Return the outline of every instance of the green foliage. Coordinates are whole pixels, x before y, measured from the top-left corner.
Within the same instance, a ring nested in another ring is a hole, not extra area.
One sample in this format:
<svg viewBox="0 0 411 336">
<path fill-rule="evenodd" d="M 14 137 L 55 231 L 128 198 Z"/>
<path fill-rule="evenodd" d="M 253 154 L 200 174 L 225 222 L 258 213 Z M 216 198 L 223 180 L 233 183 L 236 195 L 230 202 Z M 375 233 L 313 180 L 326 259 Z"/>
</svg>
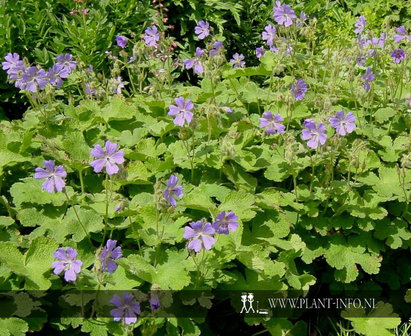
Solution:
<svg viewBox="0 0 411 336">
<path fill-rule="evenodd" d="M 141 292 L 153 289 L 189 292 L 196 289 L 249 291 L 262 290 L 278 291 L 299 290 L 315 292 L 320 289 L 364 290 L 370 288 L 384 293 L 410 287 L 411 271 L 407 261 L 411 242 L 410 220 L 411 178 L 409 94 L 409 57 L 397 65 L 392 59 L 394 27 L 408 24 L 409 4 L 399 1 L 304 1 L 291 5 L 298 15 L 305 10 L 308 20 L 288 28 L 276 24 L 278 51 L 268 51 L 258 60 L 254 48 L 262 44 L 261 33 L 266 25 L 273 22 L 272 2 L 204 0 L 154 1 L 40 1 L 24 0 L 0 2 L 0 55 L 16 51 L 32 63 L 47 69 L 59 53 L 72 53 L 78 65 L 60 87 L 47 86 L 37 93 L 23 92 L 31 105 L 21 118 L 0 116 L 0 290 L 103 290 L 138 291 L 136 298 L 147 308 L 149 297 Z M 90 308 L 98 318 L 80 320 L 69 316 L 50 321 L 45 313 L 35 320 L 26 319 L 38 306 L 40 298 L 21 293 L 12 306 L 17 317 L 0 320 L 0 335 L 19 335 L 53 328 L 63 333 L 99 335 L 127 335 L 137 331 L 142 334 L 200 335 L 214 328 L 205 318 L 145 318 L 146 312 L 130 327 L 99 315 L 95 308 L 103 302 L 89 296 L 65 295 L 67 309 Z M 343 311 L 342 315 L 357 333 L 368 336 L 390 335 L 409 311 L 398 302 L 388 302 L 382 294 L 377 311 Z M 240 315 L 238 328 L 257 335 L 267 330 L 272 335 L 301 335 L 314 334 L 304 312 L 294 318 L 257 318 Z M 193 220 L 214 224 L 222 211 L 238 216 L 238 228 L 228 234 L 215 233 L 213 246 L 196 254 L 190 247 L 186 228 Z M 118 173 L 108 175 L 105 168 L 97 174 L 90 165 L 95 158 L 90 151 L 96 145 L 104 146 L 107 140 L 116 143 L 125 156 Z M 367 39 L 388 32 L 384 49 L 374 46 L 377 55 L 358 66 L 358 42 L 352 29 L 356 20 L 363 13 L 367 20 Z M 58 247 L 75 249 L 82 264 L 76 282 L 67 282 L 53 271 L 54 253 Z M 45 160 L 53 160 L 66 171 L 64 192 L 49 193 L 41 187 L 46 180 L 33 178 L 36 167 L 42 167 Z M 327 141 L 314 149 L 301 136 L 307 118 L 326 125 Z M 180 127 L 168 113 L 178 96 L 193 101 L 193 121 Z M 212 295 L 186 299 L 184 305 L 209 309 L 219 300 L 229 300 L 227 316 L 234 316 L 239 304 L 237 296 L 219 298 Z M 101 251 L 109 238 L 123 248 L 114 273 L 104 272 Z M 342 109 L 355 115 L 356 130 L 342 136 L 328 120 Z M 264 111 L 281 114 L 284 133 L 270 135 L 260 124 Z M 198 46 L 205 50 L 201 60 L 204 72 L 194 76 L 180 67 Z M 153 21 L 162 35 L 156 48 L 145 45 L 141 35 Z M 183 190 L 172 207 L 165 191 L 170 175 L 176 176 Z M 198 20 L 208 20 L 212 27 L 211 36 L 202 42 L 192 34 Z M 309 85 L 306 95 L 297 101 L 291 88 L 301 78 Z M 245 68 L 234 68 L 228 61 L 234 52 L 244 53 L 247 64 Z M 376 78 L 368 92 L 363 89 L 365 67 L 371 68 Z M 215 40 L 225 40 L 220 54 L 211 58 L 210 51 Z M 115 44 L 115 35 L 126 35 L 129 45 L 123 49 Z M 4 101 L 17 101 L 10 86 L 0 94 Z M 160 309 L 171 307 L 172 299 L 167 295 Z M 400 45 L 410 55 L 409 46 L 403 41 Z M 236 333 L 227 327 L 220 333 Z M 90 10 L 71 14 L 70 10 Z"/>
</svg>

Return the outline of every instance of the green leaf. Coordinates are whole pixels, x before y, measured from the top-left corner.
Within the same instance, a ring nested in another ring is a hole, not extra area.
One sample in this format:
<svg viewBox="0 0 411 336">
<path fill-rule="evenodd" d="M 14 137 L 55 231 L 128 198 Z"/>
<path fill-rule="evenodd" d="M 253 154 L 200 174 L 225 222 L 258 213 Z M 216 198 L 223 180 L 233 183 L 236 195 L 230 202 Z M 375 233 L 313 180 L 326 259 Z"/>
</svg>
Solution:
<svg viewBox="0 0 411 336">
<path fill-rule="evenodd" d="M 250 246 L 240 246 L 238 253 L 238 260 L 243 263 L 246 267 L 267 277 L 267 278 L 271 278 L 276 277 L 281 278 L 285 273 L 285 264 L 274 260 L 271 260 L 269 256 L 270 250 L 265 249 L 261 246 L 255 245 Z"/>
<path fill-rule="evenodd" d="M 153 282 L 159 285 L 162 290 L 180 290 L 189 285 L 190 283 L 190 277 L 188 272 L 185 267 L 187 256 L 187 250 L 178 251 L 175 249 L 167 250 L 166 253 L 167 257 L 165 262 L 157 266 L 153 278 Z"/>
<path fill-rule="evenodd" d="M 280 182 L 284 180 L 290 176 L 291 174 L 290 165 L 281 157 L 277 155 L 274 155 L 271 160 L 271 164 L 267 169 L 264 174 L 264 176 L 268 179 L 276 182 Z"/>
<path fill-rule="evenodd" d="M 92 210 L 84 209 L 76 205 L 77 212 L 79 217 L 82 225 L 80 223 L 72 206 L 68 211 L 66 215 L 61 224 L 67 229 L 68 234 L 72 234 L 72 240 L 75 242 L 79 242 L 85 238 L 86 234 L 83 229 L 83 226 L 88 233 L 93 232 L 101 232 L 104 226 L 102 217 Z"/>
<path fill-rule="evenodd" d="M 386 219 L 376 222 L 375 233 L 375 238 L 385 240 L 386 244 L 393 249 L 397 249 L 401 247 L 407 241 L 411 240 L 411 233 L 408 224 L 404 221 L 399 218 L 395 218 L 393 221 Z"/>
<path fill-rule="evenodd" d="M 188 152 L 187 151 L 187 147 L 185 146 L 183 141 L 180 140 L 173 143 L 172 143 L 168 146 L 168 150 L 173 160 L 174 164 L 182 168 L 190 169 L 191 165 Z"/>
<path fill-rule="evenodd" d="M 201 188 L 197 187 L 194 187 L 188 194 L 184 196 L 182 203 L 186 208 L 201 210 L 206 212 L 213 211 L 216 207 L 214 203 L 209 196 L 201 192 Z"/>
<path fill-rule="evenodd" d="M 241 221 L 246 221 L 250 220 L 256 216 L 256 212 L 252 210 L 255 200 L 252 194 L 241 191 L 231 191 L 224 200 L 217 210 L 222 211 L 233 211 L 238 216 Z"/>
<path fill-rule="evenodd" d="M 51 284 L 49 280 L 45 278 L 44 273 L 51 270 L 52 262 L 55 261 L 53 254 L 57 249 L 58 245 L 55 241 L 45 237 L 39 237 L 33 240 L 28 250 L 25 255 L 25 259 L 24 263 L 29 273 L 28 277 L 35 285 L 33 286 L 30 282 L 26 283 L 26 289 L 38 289 L 45 290 L 49 288 Z"/>
<path fill-rule="evenodd" d="M 233 162 L 228 163 L 230 164 L 225 164 L 223 168 L 222 168 L 224 173 L 227 177 L 239 190 L 243 190 L 247 192 L 251 192 L 253 193 L 257 185 L 257 179 L 250 174 L 249 174 L 240 166 Z"/>
<path fill-rule="evenodd" d="M 404 194 L 400 182 L 397 168 L 393 167 L 381 166 L 378 171 L 380 176 L 378 178 L 374 173 L 370 172 L 364 177 L 359 177 L 358 180 L 368 185 L 371 185 L 374 190 L 382 197 L 383 197 L 387 200 L 392 200 L 398 198 L 403 199 Z"/>
<path fill-rule="evenodd" d="M 32 178 L 34 177 L 31 177 L 24 179 L 20 182 L 14 183 L 10 189 L 10 192 L 13 198 L 14 203 L 18 208 L 24 203 L 38 204 L 42 205 L 47 204 L 52 204 L 55 206 L 61 206 L 66 202 L 66 198 L 64 193 L 60 192 L 50 193 L 46 191 L 41 189 L 42 183 L 45 181 Z M 66 187 L 68 194 L 73 194 L 73 189 L 70 187 Z"/>
<path fill-rule="evenodd" d="M 377 121 L 379 123 L 384 123 L 392 118 L 396 113 L 394 109 L 390 107 L 384 107 L 386 108 L 381 108 L 376 111 L 374 115 L 375 121 Z"/>
<path fill-rule="evenodd" d="M 10 242 L 0 242 L 0 261 L 15 273 L 20 275 L 27 276 L 29 275 L 28 271 L 24 264 L 24 258 L 21 252 Z"/>
<path fill-rule="evenodd" d="M 132 131 L 128 130 L 122 131 L 121 134 L 118 139 L 121 146 L 133 147 L 134 146 L 147 134 L 147 130 L 143 128 L 137 128 Z"/>
<path fill-rule="evenodd" d="M 290 206 L 296 210 L 300 210 L 303 209 L 303 205 L 299 203 L 295 202 L 295 194 L 283 192 L 273 188 L 266 188 L 260 193 L 255 195 L 256 197 L 256 204 L 261 207 L 265 209 L 278 209 L 281 207 Z"/>
<path fill-rule="evenodd" d="M 119 264 L 120 264 L 129 272 L 135 275 L 143 280 L 148 282 L 153 283 L 153 279 L 156 271 L 154 267 L 141 256 L 136 254 L 130 254 L 127 258 L 123 258 L 119 260 Z"/>
<path fill-rule="evenodd" d="M 2 216 L 0 216 L 0 228 L 3 227 L 7 227 L 13 224 L 14 224 L 14 220 L 10 217 Z"/>
<path fill-rule="evenodd" d="M 401 319 L 395 313 L 394 315 L 392 307 L 390 304 L 386 304 L 380 301 L 377 304 L 375 309 L 370 313 L 366 315 L 363 309 L 360 310 L 356 309 L 355 313 L 350 313 L 355 316 L 363 315 L 365 317 L 347 317 L 350 316 L 349 310 L 342 312 L 342 317 L 350 321 L 354 330 L 358 333 L 362 335 L 369 336 L 392 336 L 394 335 L 393 331 L 389 331 L 395 328 L 401 323 Z"/>
<path fill-rule="evenodd" d="M 72 161 L 71 163 L 75 169 L 81 169 L 86 166 L 87 166 L 90 159 L 90 149 L 85 140 L 82 132 L 71 131 L 67 133 L 69 134 L 65 134 L 62 140 L 62 147 L 69 155 Z"/>
<path fill-rule="evenodd" d="M 341 281 L 348 282 L 355 280 L 358 275 L 358 269 L 356 264 L 359 264 L 363 269 L 363 270 L 369 274 L 377 274 L 379 271 L 381 259 L 365 252 L 365 247 L 360 245 L 356 246 L 352 246 L 348 245 L 346 240 L 341 235 L 333 235 L 330 239 L 329 246 L 325 251 L 324 256 L 328 264 L 340 271 L 336 273 Z"/>
<path fill-rule="evenodd" d="M 136 106 L 129 103 L 125 102 L 124 98 L 118 97 L 120 96 L 115 96 L 108 105 L 104 107 L 101 111 L 101 115 L 103 119 L 107 122 L 113 120 L 125 120 L 132 119 L 136 115 L 137 111 Z"/>
<path fill-rule="evenodd" d="M 14 317 L 10 317 L 8 318 L 0 318 L 0 335 L 3 336 L 9 336 L 7 335 L 16 336 L 25 336 L 29 329 L 28 327 L 28 323 L 21 319 Z"/>
<path fill-rule="evenodd" d="M 150 180 L 149 179 L 152 175 L 147 169 L 143 162 L 139 161 L 134 161 L 128 166 L 127 173 L 127 182 L 122 183 L 125 184 L 151 184 Z"/>
<path fill-rule="evenodd" d="M 95 319 L 94 320 L 90 320 L 84 319 L 82 323 L 81 331 L 86 333 L 90 333 L 90 336 L 106 336 L 107 334 L 107 328 L 106 323 L 102 322 L 104 321 L 99 321 Z"/>
</svg>

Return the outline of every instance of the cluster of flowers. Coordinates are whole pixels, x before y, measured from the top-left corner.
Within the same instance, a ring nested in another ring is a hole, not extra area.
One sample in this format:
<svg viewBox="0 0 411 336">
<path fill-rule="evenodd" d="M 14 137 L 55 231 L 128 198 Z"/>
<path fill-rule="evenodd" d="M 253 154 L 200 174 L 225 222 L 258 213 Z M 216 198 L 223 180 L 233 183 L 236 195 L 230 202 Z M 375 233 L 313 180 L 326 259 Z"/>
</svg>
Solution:
<svg viewBox="0 0 411 336">
<path fill-rule="evenodd" d="M 387 35 L 384 31 L 379 38 L 374 37 L 370 39 L 366 39 L 362 38 L 362 34 L 366 26 L 366 19 L 362 14 L 357 20 L 355 24 L 356 29 L 354 31 L 357 35 L 358 40 L 359 48 L 362 49 L 367 46 L 379 46 L 380 48 L 384 48 Z M 407 32 L 404 26 L 396 27 L 396 33 L 393 37 L 394 42 L 398 44 L 402 42 L 403 40 L 407 41 L 411 41 L 411 35 L 407 35 Z M 392 51 L 391 56 L 396 64 L 400 63 L 407 56 L 402 48 L 397 48 Z M 359 64 L 361 65 L 365 62 L 365 58 L 363 54 L 360 54 L 359 58 Z M 368 54 L 370 57 L 374 57 L 376 53 L 374 49 L 370 49 Z"/>
<path fill-rule="evenodd" d="M 178 97 L 174 99 L 176 105 L 169 105 L 169 110 L 168 115 L 175 117 L 173 121 L 174 125 L 183 126 L 185 124 L 189 125 L 193 118 L 193 112 L 194 106 L 193 102 L 189 99 L 186 100 L 182 97 Z M 307 84 L 301 79 L 291 86 L 291 90 L 293 94 L 296 101 L 303 99 L 307 90 Z M 232 113 L 232 109 L 228 107 L 224 107 L 224 110 L 228 113 Z"/>
<path fill-rule="evenodd" d="M 319 144 L 324 145 L 326 141 L 327 137 L 325 125 L 321 123 L 316 124 L 312 119 L 306 119 L 303 124 L 305 128 L 302 131 L 301 138 L 307 142 L 307 146 L 316 150 Z M 355 117 L 350 111 L 345 115 L 344 109 L 337 112 L 334 117 L 329 118 L 329 122 L 331 127 L 335 128 L 337 133 L 342 136 L 344 136 L 349 133 L 353 132 L 356 127 L 355 122 Z M 285 126 L 281 123 L 283 119 L 280 114 L 273 115 L 271 111 L 265 111 L 260 119 L 260 128 L 265 128 L 267 134 L 275 134 L 277 133 L 282 134 L 285 130 Z"/>
<path fill-rule="evenodd" d="M 111 304 L 117 307 L 117 308 L 111 310 L 110 314 L 113 318 L 114 321 L 124 320 L 125 324 L 132 324 L 137 322 L 137 315 L 141 314 L 140 304 L 132 294 L 128 293 L 123 293 L 123 298 L 116 294 L 112 296 L 114 297 L 110 301 Z M 154 311 L 160 308 L 160 301 L 155 293 L 150 299 L 149 303 L 151 310 Z"/>
<path fill-rule="evenodd" d="M 275 1 L 277 2 L 273 8 L 273 18 L 276 23 L 281 26 L 288 27 L 292 26 L 294 24 L 299 27 L 303 27 L 303 25 L 307 18 L 306 14 L 302 10 L 298 19 L 295 12 L 289 5 L 283 4 L 279 1 Z M 276 32 L 276 28 L 272 24 L 268 24 L 264 29 L 261 35 L 262 39 L 266 44 L 269 48 L 269 50 L 277 54 L 279 51 L 275 44 Z M 265 50 L 264 46 L 260 46 L 262 47 L 257 47 L 255 51 L 257 58 L 261 58 L 265 54 Z M 290 54 L 292 49 L 291 50 L 291 46 L 287 46 L 286 55 Z M 284 38 L 281 38 L 281 42 L 285 43 L 288 41 Z"/>
<path fill-rule="evenodd" d="M 65 248 L 59 248 L 52 254 L 57 260 L 52 263 L 52 266 L 54 274 L 58 275 L 63 272 L 65 281 L 70 282 L 76 281 L 77 275 L 81 272 L 82 262 L 81 260 L 77 259 L 78 252 L 74 249 L 70 247 Z M 140 316 L 140 303 L 136 301 L 133 295 L 124 292 L 122 299 L 119 295 L 115 294 L 109 302 L 116 307 L 109 312 L 113 318 L 115 322 L 124 319 L 126 324 L 131 324 L 136 322 L 137 318 L 136 314 Z M 118 241 L 109 239 L 99 255 L 99 257 L 101 264 L 101 271 L 113 274 L 119 266 L 114 262 L 122 257 L 122 250 L 120 246 L 116 246 L 117 242 Z M 157 310 L 160 306 L 160 302 L 157 296 L 152 296 L 149 302 L 152 310 Z"/>
<path fill-rule="evenodd" d="M 238 225 L 238 218 L 232 211 L 227 214 L 223 211 L 217 216 L 217 220 L 212 224 L 206 223 L 203 225 L 201 221 L 191 223 L 190 226 L 185 228 L 184 238 L 190 240 L 188 248 L 193 249 L 197 252 L 201 249 L 203 243 L 205 249 L 210 249 L 215 242 L 212 236 L 216 231 L 221 234 L 228 234 L 229 231 L 235 231 Z M 117 151 L 118 145 L 109 141 L 106 141 L 104 150 L 100 145 L 96 144 L 90 153 L 97 159 L 90 163 L 96 173 L 100 173 L 105 166 L 107 175 L 112 175 L 118 173 L 119 169 L 118 165 L 124 163 L 124 155 L 123 151 Z M 46 179 L 42 186 L 43 190 L 53 193 L 55 191 L 61 192 L 65 186 L 66 171 L 62 165 L 56 167 L 54 161 L 50 160 L 44 162 L 44 168 L 36 167 L 34 177 L 37 179 Z M 69 247 L 66 251 L 59 249 L 54 256 L 62 261 L 53 265 L 56 275 L 66 270 L 65 277 L 66 281 L 74 281 L 76 278 L 75 274 L 80 272 L 81 262 L 73 262 L 78 253 Z M 177 205 L 176 197 L 183 198 L 183 187 L 178 185 L 178 179 L 175 175 L 171 175 L 166 183 L 166 187 L 163 191 L 164 198 L 172 207 Z M 103 269 L 107 268 L 110 274 L 118 267 L 110 261 L 110 258 L 118 259 L 118 250 L 113 250 L 116 241 L 107 241 L 107 249 L 102 251 L 101 259 L 104 260 L 103 265 Z M 116 257 L 110 257 L 115 253 Z"/>
<path fill-rule="evenodd" d="M 296 18 L 296 25 L 301 26 L 307 18 L 304 12 L 300 12 L 300 19 L 298 19 L 295 13 L 290 6 L 283 4 L 279 1 L 276 1 L 276 5 L 273 9 L 274 11 L 273 18 L 278 24 L 287 27 L 291 26 Z M 194 73 L 199 74 L 203 73 L 204 71 L 202 60 L 205 54 L 203 49 L 197 47 L 196 49 L 195 58 L 185 60 L 184 63 L 186 69 L 194 68 Z M 270 24 L 265 27 L 265 31 L 262 34 L 262 39 L 265 40 L 271 51 L 278 53 L 278 49 L 274 46 L 274 40 L 276 36 L 276 28 Z M 206 21 L 200 20 L 194 30 L 197 37 L 201 40 L 210 35 L 210 24 Z M 245 67 L 244 55 L 235 52 L 230 60 L 230 62 L 234 68 L 241 68 Z M 210 55 L 215 56 L 223 45 L 222 41 L 216 41 L 213 45 L 213 49 L 210 50 Z M 264 47 L 258 47 L 256 50 L 256 54 L 258 58 L 262 57 L 264 55 L 265 51 Z M 287 47 L 287 53 L 290 54 L 290 49 Z M 281 41 L 285 42 L 284 37 Z"/>
<path fill-rule="evenodd" d="M 303 122 L 305 128 L 302 132 L 302 140 L 308 140 L 307 146 L 311 148 L 317 148 L 319 144 L 323 145 L 327 138 L 325 125 L 321 123 L 317 125 L 310 119 L 308 119 Z M 174 123 L 179 126 L 183 126 L 185 123 L 190 124 L 193 117 L 193 111 L 194 106 L 191 100 L 185 100 L 182 96 L 175 99 L 176 106 L 170 104 L 168 114 L 174 116 L 175 116 Z M 344 110 L 340 110 L 334 117 L 329 118 L 330 125 L 334 128 L 339 135 L 343 136 L 354 131 L 355 127 L 355 117 L 350 111 L 345 115 Z M 260 128 L 265 128 L 267 134 L 284 133 L 286 127 L 281 123 L 283 119 L 280 114 L 273 115 L 271 111 L 265 111 L 260 119 Z M 292 91 L 296 100 L 301 100 L 304 96 L 307 89 L 306 83 L 302 80 L 298 80 L 296 84 L 292 86 Z"/>
<path fill-rule="evenodd" d="M 145 29 L 145 34 L 143 37 L 145 44 L 151 47 L 155 47 L 155 49 L 158 45 L 158 41 L 160 40 L 160 34 L 159 34 L 157 26 L 153 25 L 152 27 L 149 27 Z M 116 38 L 116 44 L 123 49 L 127 47 L 126 46 L 128 42 L 128 38 L 125 36 L 121 35 L 117 35 Z M 133 61 L 135 59 L 130 58 L 130 61 Z"/>
<path fill-rule="evenodd" d="M 184 228 L 184 238 L 188 240 L 188 248 L 193 250 L 197 253 L 203 249 L 208 250 L 215 244 L 214 234 L 225 234 L 236 231 L 238 224 L 238 218 L 233 211 L 227 213 L 223 210 L 212 224 L 201 221 L 192 222 Z M 106 141 L 104 150 L 100 145 L 96 144 L 90 153 L 97 159 L 91 162 L 94 172 L 99 173 L 105 168 L 108 175 L 118 174 L 119 169 L 118 165 L 124 162 L 124 151 L 117 151 L 118 144 Z M 71 247 L 57 249 L 53 254 L 57 260 L 52 263 L 53 273 L 58 275 L 64 272 L 64 280 L 68 282 L 74 282 L 81 271 L 82 261 L 77 258 L 78 252 Z M 46 179 L 42 186 L 43 189 L 51 193 L 55 191 L 61 192 L 65 186 L 66 171 L 62 165 L 56 167 L 53 160 L 43 161 L 45 169 L 37 166 L 34 177 L 38 179 Z M 140 303 L 136 301 L 133 295 L 124 292 L 122 298 L 115 294 L 109 303 L 117 307 L 109 311 L 116 322 L 124 319 L 126 324 L 135 323 L 140 312 Z M 116 261 L 122 257 L 122 251 L 121 246 L 116 246 L 117 241 L 108 239 L 99 256 L 101 264 L 101 272 L 114 273 L 118 267 Z M 178 179 L 175 175 L 171 175 L 163 192 L 165 200 L 172 206 L 177 206 L 176 198 L 183 198 L 183 187 L 178 185 Z M 152 296 L 150 300 L 150 306 L 153 311 L 161 306 L 158 297 Z"/>
<path fill-rule="evenodd" d="M 54 268 L 54 274 L 58 275 L 64 271 L 64 277 L 65 281 L 69 282 L 73 282 L 77 280 L 77 276 L 81 271 L 82 261 L 76 259 L 78 254 L 76 250 L 70 247 L 64 248 L 59 248 L 55 251 L 53 255 L 57 260 L 52 263 L 52 267 Z M 116 270 L 118 266 L 115 260 L 122 258 L 122 250 L 120 246 L 116 246 L 117 241 L 109 239 L 106 243 L 106 246 L 102 250 L 100 254 L 99 258 L 101 262 L 101 268 L 102 272 L 107 272 L 111 274 Z"/>
<path fill-rule="evenodd" d="M 387 36 L 385 32 L 381 33 L 380 37 L 374 37 L 367 39 L 362 37 L 362 35 L 366 26 L 366 19 L 362 14 L 357 20 L 355 24 L 355 29 L 354 31 L 357 35 L 358 45 L 360 52 L 357 57 L 357 63 L 360 67 L 364 65 L 368 57 L 373 57 L 376 55 L 376 51 L 374 48 L 378 47 L 382 49 L 385 47 Z M 401 27 L 396 28 L 396 33 L 393 37 L 394 42 L 398 44 L 404 41 L 411 41 L 411 35 L 407 35 L 407 32 L 404 26 L 399 26 Z M 363 85 L 365 91 L 368 92 L 371 87 L 370 83 L 375 80 L 375 77 L 369 66 L 368 68 L 367 66 L 365 74 L 361 77 L 364 80 Z M 402 63 L 400 62 L 406 58 L 405 51 L 401 48 L 396 48 L 391 52 L 391 57 L 396 64 Z M 365 54 L 364 49 L 368 47 L 368 52 L 369 53 Z"/>
<path fill-rule="evenodd" d="M 187 59 L 183 61 L 183 63 L 186 69 L 193 69 L 195 74 L 200 74 L 204 73 L 204 68 L 203 63 L 206 55 L 205 50 L 200 48 L 201 47 L 196 47 L 195 57 L 191 59 Z M 210 35 L 210 25 L 208 21 L 200 20 L 194 30 L 195 34 L 197 35 L 198 39 L 202 40 L 206 38 L 206 37 Z M 213 43 L 213 47 L 209 51 L 210 56 L 213 57 L 217 55 L 222 49 L 223 45 L 223 41 L 218 40 Z"/>
<path fill-rule="evenodd" d="M 17 53 L 9 53 L 5 56 L 5 60 L 2 64 L 2 69 L 7 71 L 9 82 L 14 83 L 17 88 L 32 92 L 36 92 L 45 88 L 48 83 L 56 87 L 61 87 L 64 79 L 68 77 L 72 71 L 76 69 L 76 61 L 73 60 L 71 54 L 61 54 L 56 57 L 56 63 L 46 71 L 36 66 L 27 66 Z"/>
<path fill-rule="evenodd" d="M 189 226 L 184 227 L 185 231 L 183 237 L 189 241 L 188 248 L 198 252 L 203 248 L 209 250 L 215 243 L 214 235 L 216 232 L 220 234 L 228 234 L 230 231 L 235 232 L 238 226 L 238 217 L 231 211 L 227 213 L 222 210 L 217 216 L 213 224 L 199 220 L 199 221 L 189 223 Z M 183 198 L 183 187 L 178 185 L 178 178 L 172 174 L 166 184 L 166 188 L 163 192 L 165 200 L 172 206 L 176 206 L 177 204 L 176 198 Z"/>
<path fill-rule="evenodd" d="M 216 241 L 214 237 L 215 233 L 224 234 L 229 234 L 229 231 L 235 232 L 238 226 L 238 218 L 235 213 L 231 211 L 227 213 L 223 211 L 217 215 L 216 220 L 213 224 L 201 220 L 189 223 L 189 225 L 184 228 L 185 232 L 183 237 L 189 241 L 188 248 L 193 250 L 197 253 L 204 249 L 209 251 Z"/>
<path fill-rule="evenodd" d="M 91 155 L 98 159 L 91 162 L 91 165 L 96 173 L 100 173 L 105 166 L 106 172 L 109 176 L 115 174 L 120 170 L 117 164 L 122 164 L 124 161 L 124 155 L 123 151 L 116 151 L 118 145 L 106 140 L 105 149 L 104 149 L 99 145 L 97 143 L 91 151 Z M 43 163 L 45 168 L 36 167 L 34 177 L 37 179 L 46 179 L 42 186 L 42 189 L 47 191 L 52 194 L 54 191 L 61 192 L 65 186 L 65 182 L 63 179 L 68 175 L 62 165 L 55 167 L 55 164 L 53 160 L 45 160 Z"/>
</svg>

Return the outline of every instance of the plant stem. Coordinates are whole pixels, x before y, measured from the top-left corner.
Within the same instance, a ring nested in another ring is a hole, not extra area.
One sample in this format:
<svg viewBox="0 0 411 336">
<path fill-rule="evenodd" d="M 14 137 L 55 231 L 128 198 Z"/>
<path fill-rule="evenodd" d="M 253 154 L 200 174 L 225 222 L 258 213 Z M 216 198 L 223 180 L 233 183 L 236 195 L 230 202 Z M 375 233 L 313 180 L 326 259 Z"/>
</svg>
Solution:
<svg viewBox="0 0 411 336">
<path fill-rule="evenodd" d="M 137 235 L 137 232 L 135 232 L 133 224 L 131 218 L 131 216 L 127 217 L 129 218 L 130 224 L 131 229 L 135 235 L 135 239 L 136 239 L 139 250 L 140 255 L 143 256 L 141 248 L 140 242 Z"/>
<path fill-rule="evenodd" d="M 79 223 L 86 235 L 86 236 L 91 244 L 92 244 L 91 239 L 89 235 L 89 234 L 81 221 L 77 211 L 75 207 L 75 205 L 73 205 L 67 193 L 66 188 L 64 188 L 63 191 L 68 201 L 68 202 L 72 207 L 74 211 L 76 217 Z"/>
<path fill-rule="evenodd" d="M 109 197 L 109 187 L 108 189 L 109 182 L 108 184 L 109 177 L 107 173 L 106 175 L 105 182 L 106 194 L 106 198 L 105 217 L 105 223 L 103 237 L 100 247 L 102 247 L 104 243 L 107 232 L 108 222 L 108 215 Z"/>
<path fill-rule="evenodd" d="M 84 194 L 84 184 L 82 172 L 84 170 L 80 169 L 82 170 L 79 170 L 79 177 L 80 181 L 81 189 L 82 194 Z"/>
</svg>

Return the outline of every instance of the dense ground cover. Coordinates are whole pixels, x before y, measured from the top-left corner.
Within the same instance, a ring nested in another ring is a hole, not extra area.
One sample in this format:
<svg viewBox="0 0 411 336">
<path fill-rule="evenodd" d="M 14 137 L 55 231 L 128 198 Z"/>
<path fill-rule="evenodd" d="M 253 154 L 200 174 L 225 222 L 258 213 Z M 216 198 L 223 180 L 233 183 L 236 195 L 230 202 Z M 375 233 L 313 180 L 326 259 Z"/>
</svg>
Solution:
<svg viewBox="0 0 411 336">
<path fill-rule="evenodd" d="M 0 288 L 4 291 L 0 329 L 3 334 L 20 335 L 26 332 L 103 335 L 148 334 L 259 334 L 286 335 L 330 334 L 338 322 L 363 335 L 389 335 L 410 316 L 410 254 L 411 240 L 409 200 L 411 196 L 410 117 L 411 95 L 409 57 L 411 41 L 409 7 L 401 1 L 365 3 L 343 2 L 268 3 L 255 9 L 253 2 L 183 1 L 90 1 L 32 2 L 23 0 L 5 4 L 2 9 L 2 115 L 0 125 Z M 261 290 L 284 295 L 296 290 L 315 294 L 368 295 L 378 298 L 376 309 L 353 312 L 348 308 L 327 314 L 298 308 L 293 315 L 262 316 L 239 314 L 242 294 Z M 171 291 L 210 290 L 182 300 L 189 307 L 205 308 L 206 315 L 166 317 L 175 309 Z M 59 298 L 60 315 L 47 308 L 51 294 Z M 86 320 L 74 316 L 78 313 L 86 315 Z"/>
</svg>

